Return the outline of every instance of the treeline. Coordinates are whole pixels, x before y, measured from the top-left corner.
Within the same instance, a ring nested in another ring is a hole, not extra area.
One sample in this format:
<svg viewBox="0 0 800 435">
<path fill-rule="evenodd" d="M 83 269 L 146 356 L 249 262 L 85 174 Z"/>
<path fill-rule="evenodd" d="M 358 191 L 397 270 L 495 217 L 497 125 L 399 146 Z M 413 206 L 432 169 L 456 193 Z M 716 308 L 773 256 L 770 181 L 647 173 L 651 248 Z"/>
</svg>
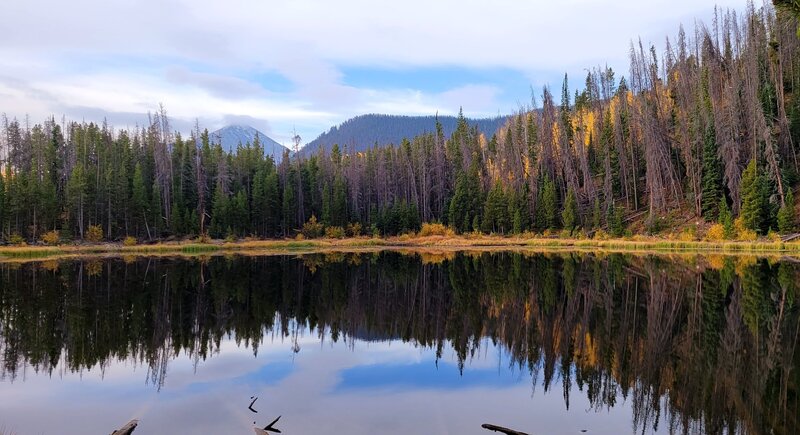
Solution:
<svg viewBox="0 0 800 435">
<path fill-rule="evenodd" d="M 699 24 L 690 35 L 681 28 L 675 38 L 668 39 L 663 56 L 640 42 L 630 45 L 630 76 L 617 79 L 613 70 L 599 67 L 587 74 L 583 90 L 572 93 L 565 75 L 559 103 L 546 87 L 540 101 L 512 116 L 497 134 L 487 137 L 460 115 L 453 133 L 446 136 L 441 123 L 435 121 L 430 132 L 399 143 L 345 154 L 338 146 L 283 160 L 276 166 L 257 140 L 228 153 L 212 141 L 198 126 L 187 139 L 172 131 L 163 107 L 145 127 L 118 131 L 107 125 L 48 121 L 33 126 L 6 118 L 3 123 L 3 175 L 0 187 L 0 226 L 4 238 L 38 239 L 43 232 L 60 231 L 60 235 L 83 238 L 89 226 L 111 240 L 129 236 L 151 239 L 189 235 L 274 237 L 295 235 L 312 217 L 327 227 L 386 235 L 416 230 L 424 222 L 441 222 L 460 232 L 477 231 L 504 233 L 600 227 L 620 236 L 625 215 L 646 211 L 647 231 L 658 231 L 666 216 L 697 217 L 720 222 L 726 237 L 733 237 L 733 228 L 764 234 L 771 230 L 795 231 L 793 190 L 798 178 L 797 144 L 800 140 L 800 41 L 796 35 L 797 19 L 766 6 L 757 10 L 751 4 L 743 14 L 719 11 L 711 28 Z"/>
</svg>

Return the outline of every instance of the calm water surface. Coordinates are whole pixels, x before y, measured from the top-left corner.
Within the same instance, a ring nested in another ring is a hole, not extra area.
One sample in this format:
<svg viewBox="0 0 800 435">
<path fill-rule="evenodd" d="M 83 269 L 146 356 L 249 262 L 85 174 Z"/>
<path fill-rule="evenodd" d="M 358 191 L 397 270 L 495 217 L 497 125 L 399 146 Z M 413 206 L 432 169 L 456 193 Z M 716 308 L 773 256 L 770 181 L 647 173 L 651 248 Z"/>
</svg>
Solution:
<svg viewBox="0 0 800 435">
<path fill-rule="evenodd" d="M 571 254 L 471 253 L 424 254 L 386 253 L 188 258 L 137 258 L 0 264 L 0 433 L 35 434 L 106 434 L 133 418 L 142 420 L 135 434 L 251 434 L 281 414 L 277 427 L 285 434 L 491 434 L 479 426 L 487 422 L 535 434 L 708 433 L 800 433 L 799 316 L 800 265 L 790 260 L 713 256 L 681 257 Z"/>
</svg>

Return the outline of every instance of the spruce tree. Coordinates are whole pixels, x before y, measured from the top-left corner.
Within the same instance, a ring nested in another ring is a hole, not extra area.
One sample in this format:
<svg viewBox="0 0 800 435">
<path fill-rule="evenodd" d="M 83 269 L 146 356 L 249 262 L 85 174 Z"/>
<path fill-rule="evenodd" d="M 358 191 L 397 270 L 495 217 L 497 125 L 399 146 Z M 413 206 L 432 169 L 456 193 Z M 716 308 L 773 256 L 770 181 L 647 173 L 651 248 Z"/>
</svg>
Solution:
<svg viewBox="0 0 800 435">
<path fill-rule="evenodd" d="M 542 212 L 542 226 L 546 229 L 555 229 L 557 225 L 557 194 L 554 182 L 548 177 L 546 177 L 543 184 L 540 201 L 540 205 Z"/>
<path fill-rule="evenodd" d="M 746 228 L 753 230 L 757 232 L 761 232 L 764 221 L 764 211 L 767 205 L 764 197 L 763 176 L 759 175 L 756 160 L 752 159 L 742 174 L 741 182 L 742 202 L 740 215 Z"/>
<path fill-rule="evenodd" d="M 705 219 L 709 221 L 716 219 L 719 207 L 718 200 L 722 193 L 722 186 L 721 165 L 718 157 L 715 130 L 713 124 L 706 128 L 704 140 L 703 155 L 702 188 L 702 199 L 701 204 L 702 214 Z"/>
<path fill-rule="evenodd" d="M 214 192 L 212 202 L 211 236 L 219 238 L 226 235 L 226 231 L 229 225 L 228 217 L 229 213 L 229 197 L 223 192 L 221 188 L 217 188 Z"/>
<path fill-rule="evenodd" d="M 796 221 L 794 200 L 792 191 L 789 189 L 784 198 L 785 202 L 781 207 L 777 215 L 778 227 L 779 231 L 784 234 L 792 233 L 796 231 Z"/>
<path fill-rule="evenodd" d="M 6 227 L 5 225 L 7 212 L 6 195 L 5 182 L 3 174 L 0 173 L 0 239 L 2 239 L 3 234 Z"/>
<path fill-rule="evenodd" d="M 718 222 L 722 225 L 723 229 L 724 239 L 731 239 L 734 235 L 734 228 L 732 215 L 726 200 L 724 196 L 721 196 L 719 200 L 718 207 Z"/>
<path fill-rule="evenodd" d="M 621 237 L 624 231 L 623 214 L 623 209 L 620 207 L 616 207 L 613 202 L 612 202 L 607 211 L 607 216 L 606 218 L 610 234 L 615 237 Z"/>
<path fill-rule="evenodd" d="M 154 180 L 152 187 L 151 204 L 149 208 L 152 215 L 154 237 L 161 237 L 161 229 L 163 229 L 162 200 L 159 184 Z"/>
<path fill-rule="evenodd" d="M 567 193 L 567 194 L 561 216 L 564 229 L 572 233 L 578 223 L 578 206 L 576 194 L 572 188 L 570 188 Z"/>
<path fill-rule="evenodd" d="M 601 205 L 599 197 L 596 197 L 595 199 L 593 211 L 592 216 L 592 229 L 600 229 L 602 222 L 602 216 Z"/>
<path fill-rule="evenodd" d="M 131 204 L 134 221 L 137 229 L 140 224 L 145 226 L 147 229 L 148 212 L 147 208 L 148 204 L 146 187 L 143 176 L 141 164 L 137 162 L 134 169 L 134 174 L 132 182 L 132 193 Z"/>
<path fill-rule="evenodd" d="M 508 229 L 509 220 L 507 200 L 502 186 L 499 182 L 489 191 L 484 208 L 483 219 L 483 225 L 482 230 L 487 233 L 492 232 L 505 233 Z"/>
<path fill-rule="evenodd" d="M 266 209 L 265 213 L 266 219 L 266 235 L 269 237 L 273 237 L 280 231 L 281 221 L 281 207 L 279 179 L 277 172 L 273 169 L 267 177 L 266 182 L 265 199 Z"/>
<path fill-rule="evenodd" d="M 347 187 L 342 175 L 337 175 L 334 181 L 331 204 L 330 219 L 332 225 L 337 226 L 344 227 L 347 223 L 349 219 L 347 207 Z"/>
</svg>

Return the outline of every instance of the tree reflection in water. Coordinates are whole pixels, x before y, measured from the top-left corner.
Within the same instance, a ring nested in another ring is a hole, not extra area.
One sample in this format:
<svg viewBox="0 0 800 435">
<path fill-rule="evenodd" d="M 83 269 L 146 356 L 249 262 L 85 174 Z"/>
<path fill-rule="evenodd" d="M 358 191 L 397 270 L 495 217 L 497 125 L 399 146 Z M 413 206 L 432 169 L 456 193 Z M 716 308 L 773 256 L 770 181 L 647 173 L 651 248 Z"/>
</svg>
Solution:
<svg viewBox="0 0 800 435">
<path fill-rule="evenodd" d="M 213 356 L 227 335 L 256 353 L 263 340 L 276 336 L 295 341 L 299 329 L 312 328 L 321 338 L 379 340 L 400 339 L 441 352 L 447 341 L 456 349 L 460 367 L 477 353 L 482 339 L 489 338 L 512 355 L 511 368 L 529 372 L 533 388 L 561 388 L 567 408 L 573 383 L 587 396 L 595 411 L 614 406 L 620 400 L 631 400 L 636 432 L 666 426 L 676 432 L 738 433 L 796 433 L 800 430 L 796 347 L 800 332 L 797 296 L 800 266 L 792 262 L 750 257 L 699 256 L 674 258 L 658 256 L 508 253 L 381 253 L 361 254 L 321 254 L 296 256 L 241 256 L 190 258 L 136 258 L 0 264 L 0 348 L 3 354 L 2 379 L 14 380 L 25 366 L 52 374 L 57 366 L 75 372 L 103 366 L 116 359 L 148 366 L 148 378 L 158 389 L 165 384 L 168 362 L 184 352 L 197 362 Z"/>
</svg>

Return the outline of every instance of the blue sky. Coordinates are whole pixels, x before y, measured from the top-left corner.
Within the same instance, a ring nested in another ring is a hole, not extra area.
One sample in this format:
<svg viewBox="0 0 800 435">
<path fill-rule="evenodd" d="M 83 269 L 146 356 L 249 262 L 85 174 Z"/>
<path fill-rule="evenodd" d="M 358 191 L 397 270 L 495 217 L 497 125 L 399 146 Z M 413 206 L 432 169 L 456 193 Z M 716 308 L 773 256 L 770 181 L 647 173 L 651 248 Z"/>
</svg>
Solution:
<svg viewBox="0 0 800 435">
<path fill-rule="evenodd" d="M 77 120 L 98 121 L 106 118 L 118 128 L 140 124 L 163 103 L 172 119 L 174 128 L 186 132 L 197 118 L 202 126 L 213 130 L 229 123 L 248 123 L 285 144 L 295 128 L 306 142 L 336 124 L 362 113 L 417 114 L 456 114 L 461 106 L 468 116 L 481 117 L 508 113 L 531 103 L 531 87 L 538 98 L 545 84 L 559 90 L 564 73 L 570 74 L 572 89 L 581 84 L 588 68 L 607 65 L 617 70 L 617 76 L 626 75 L 629 43 L 638 37 L 662 51 L 666 35 L 674 35 L 682 23 L 690 36 L 696 19 L 710 24 L 715 3 L 695 0 L 561 0 L 498 0 L 490 2 L 471 0 L 410 0 L 392 3 L 361 0 L 318 1 L 300 0 L 145 0 L 77 0 L 64 3 L 52 0 L 11 0 L 4 4 L 0 43 L 0 113 L 39 121 L 50 115 Z M 719 0 L 716 5 L 744 10 L 745 0 Z"/>
</svg>

